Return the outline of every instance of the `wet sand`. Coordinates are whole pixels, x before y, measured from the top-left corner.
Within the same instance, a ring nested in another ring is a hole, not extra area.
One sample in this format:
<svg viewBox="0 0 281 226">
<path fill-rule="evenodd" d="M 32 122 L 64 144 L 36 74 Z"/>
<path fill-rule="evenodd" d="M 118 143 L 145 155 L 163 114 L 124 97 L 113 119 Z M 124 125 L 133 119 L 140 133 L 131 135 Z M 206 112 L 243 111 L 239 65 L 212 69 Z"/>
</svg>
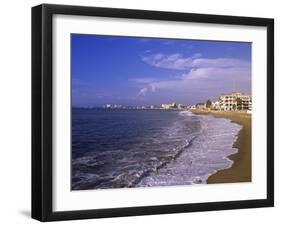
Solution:
<svg viewBox="0 0 281 226">
<path fill-rule="evenodd" d="M 212 115 L 216 117 L 221 117 L 230 119 L 230 120 L 243 126 L 238 135 L 238 140 L 234 143 L 233 147 L 238 149 L 238 153 L 228 156 L 228 158 L 234 161 L 234 162 L 231 168 L 223 170 L 221 170 L 214 174 L 209 177 L 207 182 L 210 184 L 217 183 L 223 183 L 246 182 L 251 182 L 251 114 L 236 112 L 219 112 L 213 111 L 209 112 L 199 111 L 192 111 L 196 114 L 208 114 Z"/>
</svg>

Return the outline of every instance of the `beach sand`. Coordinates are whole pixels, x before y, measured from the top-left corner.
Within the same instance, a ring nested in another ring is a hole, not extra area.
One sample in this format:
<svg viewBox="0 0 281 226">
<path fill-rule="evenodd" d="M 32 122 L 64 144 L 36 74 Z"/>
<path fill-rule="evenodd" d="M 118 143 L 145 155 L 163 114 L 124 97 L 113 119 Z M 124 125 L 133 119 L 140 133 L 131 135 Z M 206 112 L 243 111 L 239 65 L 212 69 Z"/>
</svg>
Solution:
<svg viewBox="0 0 281 226">
<path fill-rule="evenodd" d="M 251 182 L 251 114 L 242 113 L 238 112 L 220 112 L 212 111 L 210 112 L 194 111 L 195 114 L 208 114 L 212 115 L 216 117 L 221 117 L 230 119 L 230 120 L 243 126 L 238 135 L 238 140 L 234 143 L 233 147 L 238 149 L 238 153 L 228 156 L 228 158 L 234 161 L 234 162 L 231 168 L 219 171 L 209 177 L 207 183 L 211 184 L 216 183 L 223 183 L 246 182 Z"/>
</svg>

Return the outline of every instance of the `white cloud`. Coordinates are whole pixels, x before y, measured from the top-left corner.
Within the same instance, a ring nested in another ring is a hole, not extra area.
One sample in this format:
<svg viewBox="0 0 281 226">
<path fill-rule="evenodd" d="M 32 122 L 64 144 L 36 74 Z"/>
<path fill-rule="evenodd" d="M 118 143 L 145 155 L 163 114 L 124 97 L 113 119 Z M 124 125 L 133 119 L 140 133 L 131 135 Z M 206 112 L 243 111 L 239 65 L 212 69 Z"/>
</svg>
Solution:
<svg viewBox="0 0 281 226">
<path fill-rule="evenodd" d="M 194 59 L 192 62 L 191 67 L 211 67 L 222 68 L 241 67 L 248 67 L 249 65 L 249 63 L 245 61 L 239 59 L 229 58 L 217 58 L 213 59 L 201 58 L 197 58 L 199 59 Z"/>
<path fill-rule="evenodd" d="M 182 70 L 187 70 L 192 68 L 205 67 L 227 68 L 232 67 L 249 67 L 249 62 L 240 59 L 230 58 L 215 58 L 211 59 L 207 58 L 202 58 L 202 55 L 199 53 L 194 54 L 194 55 L 189 57 L 185 57 L 181 54 L 178 53 L 167 55 L 160 53 L 156 53 L 158 54 L 152 54 L 143 56 L 142 58 L 143 62 L 156 67 L 169 69 Z"/>
<path fill-rule="evenodd" d="M 147 88 L 143 88 L 139 91 L 138 96 L 138 97 L 142 97 L 145 96 L 148 90 Z"/>
<path fill-rule="evenodd" d="M 140 97 L 142 97 L 147 96 L 145 95 L 149 92 L 155 92 L 156 90 L 156 86 L 152 83 L 147 83 L 143 85 L 147 86 L 145 87 L 140 89 L 140 90 L 137 96 Z"/>
<path fill-rule="evenodd" d="M 183 74 L 183 79 L 188 81 L 197 79 L 197 80 L 201 79 L 210 80 L 227 80 L 227 79 L 243 81 L 251 79 L 250 78 L 251 71 L 249 67 L 241 67 L 221 68 L 211 67 L 207 67 L 205 68 L 195 68 L 191 69 L 188 73 Z"/>
<path fill-rule="evenodd" d="M 184 72 L 180 77 L 164 78 L 160 80 L 155 80 L 155 78 L 137 78 L 130 81 L 134 82 L 140 89 L 137 97 L 143 97 L 148 95 L 149 93 L 156 92 L 155 95 L 160 92 L 163 93 L 171 92 L 172 95 L 188 95 L 188 92 L 191 96 L 202 95 L 203 92 L 205 96 L 213 95 L 218 95 L 222 92 L 228 92 L 233 91 L 233 83 L 235 82 L 239 90 L 239 91 L 250 92 L 251 86 L 251 67 L 249 62 L 240 59 L 230 58 L 216 58 L 212 59 L 206 58 L 202 58 L 201 54 L 196 54 L 190 57 L 185 57 L 181 54 L 175 53 L 176 54 L 165 55 L 161 53 L 143 56 L 142 61 L 155 67 L 180 70 Z"/>
</svg>

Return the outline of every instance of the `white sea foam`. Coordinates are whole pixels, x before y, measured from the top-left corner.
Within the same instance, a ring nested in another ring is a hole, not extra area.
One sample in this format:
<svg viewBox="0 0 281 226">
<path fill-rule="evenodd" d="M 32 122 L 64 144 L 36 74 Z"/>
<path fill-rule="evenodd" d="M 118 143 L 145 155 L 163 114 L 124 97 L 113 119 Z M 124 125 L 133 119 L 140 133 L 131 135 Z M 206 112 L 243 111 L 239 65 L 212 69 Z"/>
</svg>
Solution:
<svg viewBox="0 0 281 226">
<path fill-rule="evenodd" d="M 150 173 L 148 176 L 143 178 L 137 185 L 141 187 L 146 186 L 175 185 L 207 183 L 208 177 L 220 170 L 230 168 L 234 162 L 226 157 L 228 156 L 237 153 L 237 149 L 232 147 L 235 141 L 236 141 L 238 132 L 241 130 L 242 126 L 232 122 L 230 120 L 221 118 L 215 118 L 211 116 L 203 115 L 196 115 L 196 119 L 201 121 L 202 129 L 200 133 L 192 142 L 192 144 L 183 151 L 180 156 L 173 161 L 169 163 L 164 167 L 155 172 Z M 183 111 L 179 113 L 188 116 L 194 116 L 190 111 Z"/>
<path fill-rule="evenodd" d="M 191 111 L 187 110 L 183 110 L 185 111 L 180 111 L 179 114 L 185 116 L 194 116 L 194 115 Z"/>
</svg>

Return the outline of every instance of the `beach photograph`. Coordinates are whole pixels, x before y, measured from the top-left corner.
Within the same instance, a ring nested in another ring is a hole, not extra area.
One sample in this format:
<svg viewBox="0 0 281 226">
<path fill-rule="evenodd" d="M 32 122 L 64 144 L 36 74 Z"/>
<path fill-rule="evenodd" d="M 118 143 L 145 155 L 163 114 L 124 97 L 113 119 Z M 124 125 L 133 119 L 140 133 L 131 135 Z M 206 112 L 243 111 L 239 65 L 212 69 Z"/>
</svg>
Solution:
<svg viewBox="0 0 281 226">
<path fill-rule="evenodd" d="M 72 98 L 71 123 L 71 190 L 113 189 L 126 188 L 142 188 L 164 186 L 187 186 L 232 183 L 243 183 L 252 181 L 252 67 L 252 47 L 250 42 L 243 42 L 177 39 L 148 37 L 135 37 L 83 34 L 71 34 L 71 94 Z"/>
</svg>

